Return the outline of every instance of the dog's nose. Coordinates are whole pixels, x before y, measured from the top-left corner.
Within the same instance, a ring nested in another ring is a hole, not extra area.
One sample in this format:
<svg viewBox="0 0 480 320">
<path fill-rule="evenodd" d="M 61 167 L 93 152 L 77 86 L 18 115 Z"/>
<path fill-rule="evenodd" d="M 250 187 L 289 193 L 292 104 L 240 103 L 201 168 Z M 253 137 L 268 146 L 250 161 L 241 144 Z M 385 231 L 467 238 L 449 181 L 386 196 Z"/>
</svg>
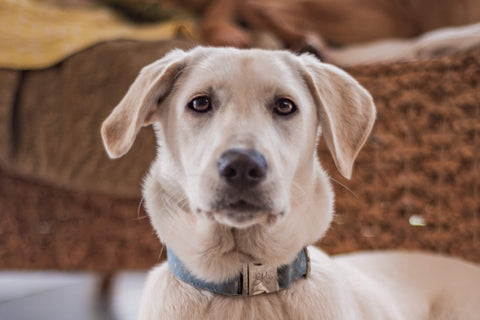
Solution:
<svg viewBox="0 0 480 320">
<path fill-rule="evenodd" d="M 266 178 L 267 170 L 267 163 L 263 155 L 257 151 L 252 149 L 230 149 L 223 153 L 218 160 L 217 165 L 220 176 L 228 182 L 232 186 L 239 189 L 243 189 L 257 185 Z"/>
</svg>

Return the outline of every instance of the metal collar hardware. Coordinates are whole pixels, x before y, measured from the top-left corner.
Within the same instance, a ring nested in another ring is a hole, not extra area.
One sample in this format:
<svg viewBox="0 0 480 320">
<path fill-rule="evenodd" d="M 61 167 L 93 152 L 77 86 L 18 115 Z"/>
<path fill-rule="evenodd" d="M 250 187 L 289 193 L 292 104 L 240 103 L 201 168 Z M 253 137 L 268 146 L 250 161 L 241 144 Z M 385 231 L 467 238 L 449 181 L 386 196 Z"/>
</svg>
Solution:
<svg viewBox="0 0 480 320">
<path fill-rule="evenodd" d="M 243 266 L 243 295 L 252 296 L 267 293 L 275 292 L 280 290 L 278 282 L 278 276 L 276 267 L 267 267 L 260 264 L 251 263 Z"/>
</svg>

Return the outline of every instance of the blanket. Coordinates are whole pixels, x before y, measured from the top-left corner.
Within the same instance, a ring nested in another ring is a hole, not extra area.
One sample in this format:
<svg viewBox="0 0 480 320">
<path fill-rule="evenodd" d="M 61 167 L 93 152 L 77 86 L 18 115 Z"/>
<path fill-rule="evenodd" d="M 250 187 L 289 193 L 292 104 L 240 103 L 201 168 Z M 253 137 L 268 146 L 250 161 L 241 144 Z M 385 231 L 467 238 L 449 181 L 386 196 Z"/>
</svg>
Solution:
<svg viewBox="0 0 480 320">
<path fill-rule="evenodd" d="M 32 0 L 0 0 L 0 68 L 23 69 L 39 69 L 51 66 L 61 61 L 65 58 L 97 43 L 112 40 L 122 39 L 152 41 L 172 39 L 180 36 L 194 38 L 193 21 L 186 19 L 146 24 L 135 24 L 127 20 L 105 7 L 99 5 L 91 8 L 79 8 L 59 7 Z"/>
</svg>

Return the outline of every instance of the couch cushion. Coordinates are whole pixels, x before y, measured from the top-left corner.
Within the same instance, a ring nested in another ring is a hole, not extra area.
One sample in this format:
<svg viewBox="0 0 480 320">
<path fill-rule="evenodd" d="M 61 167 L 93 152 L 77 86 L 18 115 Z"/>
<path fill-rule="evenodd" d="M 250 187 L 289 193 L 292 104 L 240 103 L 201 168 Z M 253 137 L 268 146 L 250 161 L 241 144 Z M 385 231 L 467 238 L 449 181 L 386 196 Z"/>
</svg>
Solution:
<svg viewBox="0 0 480 320">
<path fill-rule="evenodd" d="M 16 84 L 14 77 L 10 72 L 3 71 L 0 75 L 1 82 L 8 82 L 8 86 L 16 90 L 3 94 L 0 103 L 0 126 L 5 134 L 0 141 L 0 157 L 6 170 L 39 181 L 43 181 L 54 185 L 95 194 L 99 193 L 127 197 L 139 197 L 142 179 L 155 153 L 155 144 L 151 128 L 143 129 L 138 140 L 131 152 L 120 160 L 110 161 L 103 148 L 100 133 L 100 127 L 102 122 L 121 99 L 140 70 L 143 66 L 160 58 L 167 52 L 174 48 L 186 48 L 192 45 L 188 42 L 178 41 L 149 42 L 118 41 L 100 44 L 73 56 L 54 67 L 42 70 L 20 72 L 20 83 Z"/>
</svg>

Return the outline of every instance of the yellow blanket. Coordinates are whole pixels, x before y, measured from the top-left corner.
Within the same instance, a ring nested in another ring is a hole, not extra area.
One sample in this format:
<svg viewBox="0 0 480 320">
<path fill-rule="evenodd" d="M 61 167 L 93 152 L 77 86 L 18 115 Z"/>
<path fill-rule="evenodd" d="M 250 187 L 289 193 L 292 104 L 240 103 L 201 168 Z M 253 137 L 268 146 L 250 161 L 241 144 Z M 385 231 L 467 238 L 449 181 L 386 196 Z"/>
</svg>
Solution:
<svg viewBox="0 0 480 320">
<path fill-rule="evenodd" d="M 99 42 L 118 39 L 142 40 L 151 41 L 173 38 L 180 33 L 192 35 L 193 23 L 187 20 L 138 25 L 128 22 L 110 10 L 100 6 L 93 9 L 63 8 L 56 7 L 32 0 L 0 0 L 0 68 L 25 69 L 36 69 L 48 67 L 60 61 L 66 57 Z"/>
</svg>

